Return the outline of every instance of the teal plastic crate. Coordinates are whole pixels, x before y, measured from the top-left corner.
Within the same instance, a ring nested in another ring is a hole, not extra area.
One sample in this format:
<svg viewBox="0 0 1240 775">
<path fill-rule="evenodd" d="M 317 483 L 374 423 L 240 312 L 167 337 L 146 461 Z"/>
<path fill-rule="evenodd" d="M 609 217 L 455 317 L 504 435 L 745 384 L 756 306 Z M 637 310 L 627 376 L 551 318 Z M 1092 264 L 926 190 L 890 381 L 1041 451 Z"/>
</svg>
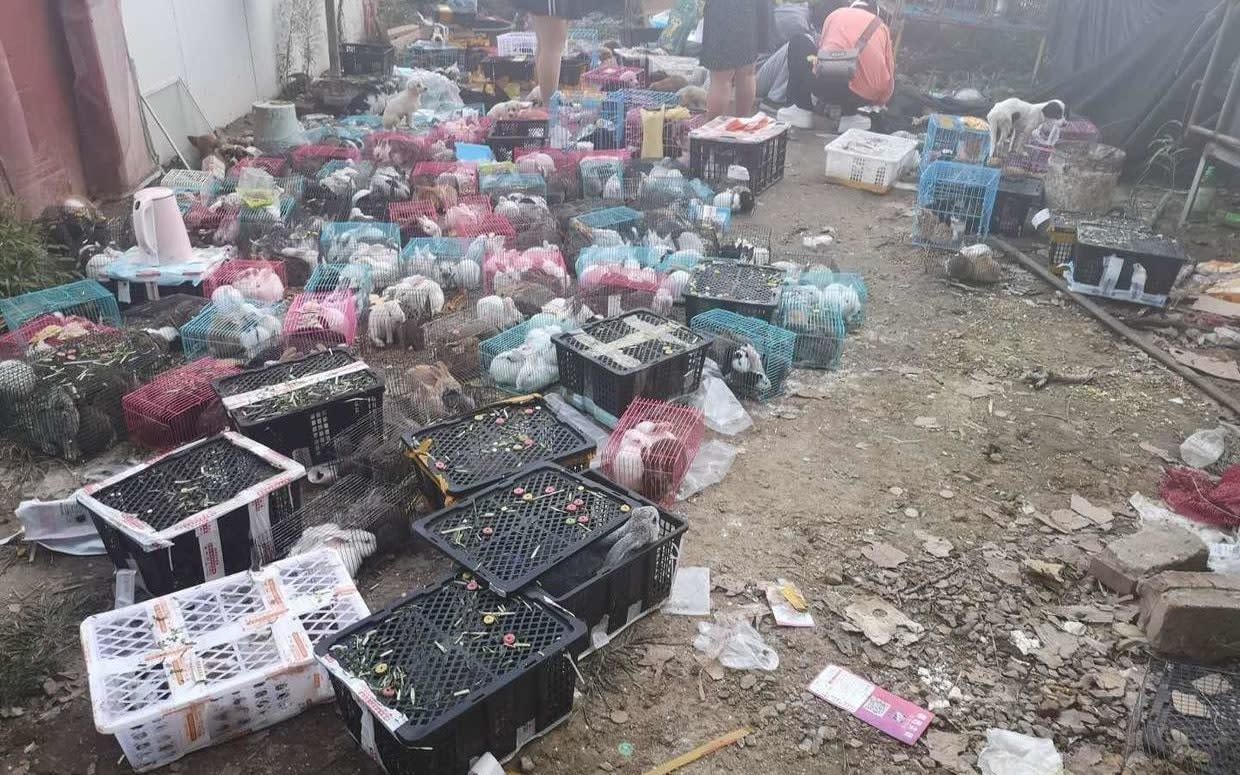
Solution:
<svg viewBox="0 0 1240 775">
<path fill-rule="evenodd" d="M 756 318 L 748 317 L 727 310 L 715 308 L 691 318 L 690 327 L 694 332 L 715 337 L 707 349 L 707 355 L 718 363 L 729 386 L 738 397 L 767 401 L 783 393 L 787 378 L 793 367 L 797 335 L 792 331 Z M 753 347 L 760 357 L 763 379 L 759 378 L 757 368 L 745 371 L 734 368 L 735 353 L 748 345 Z"/>
</svg>

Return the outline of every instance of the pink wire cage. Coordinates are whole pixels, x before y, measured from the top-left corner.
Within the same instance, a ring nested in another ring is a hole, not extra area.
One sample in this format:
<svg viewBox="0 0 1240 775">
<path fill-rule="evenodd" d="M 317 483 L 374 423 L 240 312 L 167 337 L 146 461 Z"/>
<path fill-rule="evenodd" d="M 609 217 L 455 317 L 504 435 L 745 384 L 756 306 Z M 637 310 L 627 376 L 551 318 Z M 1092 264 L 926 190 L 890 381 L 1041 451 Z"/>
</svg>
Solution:
<svg viewBox="0 0 1240 775">
<path fill-rule="evenodd" d="M 360 160 L 361 152 L 355 147 L 331 145 L 308 145 L 299 147 L 290 154 L 291 166 L 294 173 L 310 176 L 315 175 L 323 165 L 332 160 Z"/>
<path fill-rule="evenodd" d="M 227 418 L 220 399 L 212 385 L 212 380 L 240 373 L 241 368 L 230 362 L 204 358 L 163 373 L 147 384 L 125 395 L 122 400 L 123 414 L 131 439 L 151 449 L 163 451 L 217 433 L 225 428 Z"/>
<path fill-rule="evenodd" d="M 562 255 L 558 247 L 552 246 L 530 248 L 524 251 L 503 250 L 487 255 L 483 263 L 483 282 L 486 293 L 504 295 L 528 283 L 543 285 L 558 293 L 566 293 L 572 284 Z"/>
<path fill-rule="evenodd" d="M 639 397 L 628 406 L 609 438 L 603 454 L 602 467 L 604 474 L 616 483 L 629 488 L 662 505 L 671 505 L 690 466 L 698 453 L 705 434 L 705 425 L 702 412 L 695 408 Z"/>
<path fill-rule="evenodd" d="M 586 72 L 581 77 L 583 86 L 590 87 L 601 92 L 610 92 L 626 88 L 634 89 L 646 87 L 646 74 L 640 67 L 628 67 L 615 64 L 607 64 Z"/>
<path fill-rule="evenodd" d="M 248 168 L 258 168 L 277 178 L 285 175 L 287 163 L 283 157 L 265 156 L 257 157 L 244 157 L 238 160 L 228 171 L 227 175 L 231 178 L 238 178 L 242 170 Z"/>
<path fill-rule="evenodd" d="M 284 262 L 253 259 L 234 259 L 220 264 L 208 275 L 204 278 L 202 285 L 202 295 L 209 299 L 217 288 L 229 284 L 248 298 L 268 303 L 280 301 L 287 286 L 286 268 Z M 271 282 L 267 273 L 274 275 L 279 281 L 278 291 L 276 285 Z"/>
<path fill-rule="evenodd" d="M 415 165 L 411 174 L 411 185 L 453 185 L 460 196 L 478 194 L 478 164 L 471 162 L 446 162 L 422 161 Z"/>
<path fill-rule="evenodd" d="M 355 293 L 334 291 L 322 293 L 302 293 L 295 297 L 284 319 L 283 332 L 287 345 L 303 353 L 342 345 L 351 347 L 355 341 L 358 321 Z"/>
<path fill-rule="evenodd" d="M 366 136 L 362 154 L 364 159 L 373 161 L 378 165 L 388 165 L 407 170 L 412 170 L 417 163 L 429 161 L 434 140 L 430 135 L 415 135 L 397 131 L 376 131 Z"/>
</svg>

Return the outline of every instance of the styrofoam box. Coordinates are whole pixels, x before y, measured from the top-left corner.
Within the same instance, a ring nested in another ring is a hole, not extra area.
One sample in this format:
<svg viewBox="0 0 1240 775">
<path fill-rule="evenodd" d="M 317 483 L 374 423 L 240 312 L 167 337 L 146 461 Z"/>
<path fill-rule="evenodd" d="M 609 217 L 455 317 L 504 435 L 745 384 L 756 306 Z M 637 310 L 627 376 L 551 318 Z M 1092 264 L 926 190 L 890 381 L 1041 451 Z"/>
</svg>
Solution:
<svg viewBox="0 0 1240 775">
<path fill-rule="evenodd" d="M 498 56 L 510 56 L 534 53 L 536 48 L 536 37 L 534 32 L 519 31 L 504 33 L 496 37 Z"/>
<path fill-rule="evenodd" d="M 267 727 L 334 696 L 326 675 L 313 656 L 314 644 L 370 614 L 338 553 L 328 547 L 282 560 L 257 571 L 239 573 L 141 603 L 88 617 L 80 626 L 96 728 L 102 733 L 115 735 L 134 771 L 145 771 L 165 765 L 193 751 Z"/>
<path fill-rule="evenodd" d="M 847 186 L 878 193 L 888 193 L 906 169 L 910 169 L 917 161 L 917 140 L 879 134 L 859 129 L 849 129 L 825 147 L 825 170 L 828 180 Z"/>
</svg>

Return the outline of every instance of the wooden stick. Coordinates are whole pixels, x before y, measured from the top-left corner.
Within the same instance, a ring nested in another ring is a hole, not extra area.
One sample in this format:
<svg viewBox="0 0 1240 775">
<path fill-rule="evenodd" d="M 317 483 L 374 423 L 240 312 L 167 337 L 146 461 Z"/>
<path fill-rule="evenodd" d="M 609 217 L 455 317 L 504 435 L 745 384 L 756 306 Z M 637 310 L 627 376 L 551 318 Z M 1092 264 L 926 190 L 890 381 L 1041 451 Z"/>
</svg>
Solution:
<svg viewBox="0 0 1240 775">
<path fill-rule="evenodd" d="M 644 775 L 667 775 L 706 756 L 737 742 L 753 731 L 749 727 L 743 727 L 728 733 L 644 773 Z"/>
</svg>

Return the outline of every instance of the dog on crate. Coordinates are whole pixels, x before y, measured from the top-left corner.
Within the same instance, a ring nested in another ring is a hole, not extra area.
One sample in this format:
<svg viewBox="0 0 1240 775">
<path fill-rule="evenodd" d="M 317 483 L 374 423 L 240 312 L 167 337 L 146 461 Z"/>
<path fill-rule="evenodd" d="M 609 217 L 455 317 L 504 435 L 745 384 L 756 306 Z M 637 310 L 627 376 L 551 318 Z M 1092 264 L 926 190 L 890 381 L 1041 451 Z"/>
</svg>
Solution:
<svg viewBox="0 0 1240 775">
<path fill-rule="evenodd" d="M 995 104 L 987 116 L 990 130 L 991 148 L 992 156 L 999 156 L 1001 147 L 1005 156 L 1016 149 L 1022 148 L 1032 134 L 1040 125 L 1049 120 L 1066 121 L 1069 117 L 1069 111 L 1063 100 L 1055 99 L 1040 103 L 1032 103 L 1016 98 L 1009 98 Z"/>
<path fill-rule="evenodd" d="M 421 98 L 425 90 L 424 84 L 416 78 L 410 78 L 404 89 L 394 96 L 387 100 L 382 113 L 384 129 L 393 129 L 405 120 L 412 126 L 413 122 L 412 115 L 419 108 Z"/>
</svg>

